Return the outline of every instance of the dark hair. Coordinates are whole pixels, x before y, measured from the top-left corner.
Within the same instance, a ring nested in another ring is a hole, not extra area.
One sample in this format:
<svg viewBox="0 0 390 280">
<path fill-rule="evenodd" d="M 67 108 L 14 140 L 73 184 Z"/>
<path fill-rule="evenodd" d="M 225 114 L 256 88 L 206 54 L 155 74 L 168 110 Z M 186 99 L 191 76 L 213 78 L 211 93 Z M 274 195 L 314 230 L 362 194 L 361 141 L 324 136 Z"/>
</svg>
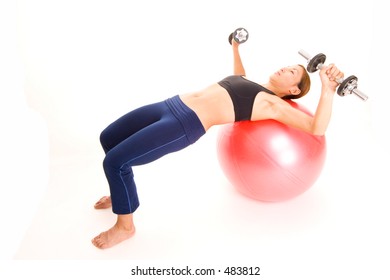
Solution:
<svg viewBox="0 0 390 280">
<path fill-rule="evenodd" d="M 282 98 L 285 99 L 296 99 L 300 98 L 304 96 L 308 93 L 310 89 L 311 83 L 310 77 L 306 69 L 303 65 L 298 65 L 304 69 L 303 74 L 301 80 L 298 85 L 298 87 L 300 90 L 301 91 L 300 94 L 296 95 L 287 95 Z"/>
</svg>

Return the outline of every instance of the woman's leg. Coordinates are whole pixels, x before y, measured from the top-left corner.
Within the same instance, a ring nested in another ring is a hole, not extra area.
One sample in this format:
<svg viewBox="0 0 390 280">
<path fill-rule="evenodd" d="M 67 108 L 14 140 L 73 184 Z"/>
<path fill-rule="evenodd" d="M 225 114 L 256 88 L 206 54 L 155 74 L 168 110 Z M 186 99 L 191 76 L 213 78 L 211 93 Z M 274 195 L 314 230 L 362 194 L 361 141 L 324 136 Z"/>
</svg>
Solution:
<svg viewBox="0 0 390 280">
<path fill-rule="evenodd" d="M 132 213 L 138 208 L 139 204 L 134 176 L 132 167 L 149 163 L 165 155 L 182 149 L 190 144 L 181 123 L 167 110 L 160 120 L 146 127 L 124 140 L 109 151 L 104 159 L 103 164 L 105 174 L 109 183 L 112 205 L 112 209 L 115 214 L 125 214 Z"/>
<path fill-rule="evenodd" d="M 156 110 L 156 107 L 160 107 L 159 103 L 154 104 L 146 105 L 136 109 L 124 115 L 112 123 L 100 133 L 100 142 L 105 153 L 109 152 L 111 149 L 133 134 L 153 123 L 161 119 L 161 110 Z M 111 207 L 111 196 L 103 196 L 95 203 L 94 208 L 97 209 L 107 209 Z"/>
<path fill-rule="evenodd" d="M 112 123 L 100 133 L 100 141 L 103 149 L 106 153 L 121 142 L 140 130 L 159 120 L 163 112 L 158 108 L 161 108 L 161 102 L 140 107 L 124 115 Z"/>
<path fill-rule="evenodd" d="M 132 166 L 145 164 L 155 160 L 169 153 L 177 151 L 189 145 L 190 143 L 187 138 L 186 133 L 181 124 L 166 105 L 163 103 L 149 108 L 143 113 L 147 116 L 151 110 L 160 111 L 160 117 L 157 121 L 153 122 L 134 133 L 130 133 L 130 136 L 115 145 L 107 145 L 107 141 L 105 148 L 107 153 L 103 163 L 105 173 L 109 183 L 110 189 L 113 213 L 118 214 L 117 222 L 113 227 L 95 237 L 92 242 L 97 248 L 108 248 L 131 237 L 135 230 L 132 213 L 138 208 L 139 204 L 136 187 L 133 176 Z M 125 122 L 121 119 L 122 124 L 116 123 L 111 128 L 116 127 L 115 131 L 126 128 Z M 142 114 L 138 113 L 136 120 L 144 123 Z M 122 135 L 126 134 L 122 131 Z"/>
</svg>

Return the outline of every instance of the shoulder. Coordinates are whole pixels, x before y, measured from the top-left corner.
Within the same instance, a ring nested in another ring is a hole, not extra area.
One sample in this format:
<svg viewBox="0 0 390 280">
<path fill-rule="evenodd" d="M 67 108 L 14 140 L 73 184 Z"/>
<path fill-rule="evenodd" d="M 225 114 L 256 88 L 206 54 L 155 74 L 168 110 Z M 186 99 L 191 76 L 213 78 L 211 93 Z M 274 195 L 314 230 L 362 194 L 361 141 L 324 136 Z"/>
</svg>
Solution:
<svg viewBox="0 0 390 280">
<path fill-rule="evenodd" d="M 280 118 L 289 117 L 297 111 L 294 107 L 290 105 L 287 101 L 275 95 L 270 94 L 266 92 L 260 92 L 257 96 L 255 100 L 255 110 L 260 111 L 263 118 L 280 119 Z"/>
<path fill-rule="evenodd" d="M 253 108 L 252 116 L 252 120 L 273 119 L 275 118 L 278 113 L 279 112 L 284 110 L 283 108 L 288 105 L 288 103 L 277 96 L 270 94 L 266 92 L 259 92 L 256 97 L 255 100 Z"/>
<path fill-rule="evenodd" d="M 281 98 L 277 96 L 264 91 L 262 91 L 258 93 L 256 99 L 261 102 L 267 103 L 269 105 L 274 105 L 287 106 L 289 105 L 286 101 Z"/>
</svg>

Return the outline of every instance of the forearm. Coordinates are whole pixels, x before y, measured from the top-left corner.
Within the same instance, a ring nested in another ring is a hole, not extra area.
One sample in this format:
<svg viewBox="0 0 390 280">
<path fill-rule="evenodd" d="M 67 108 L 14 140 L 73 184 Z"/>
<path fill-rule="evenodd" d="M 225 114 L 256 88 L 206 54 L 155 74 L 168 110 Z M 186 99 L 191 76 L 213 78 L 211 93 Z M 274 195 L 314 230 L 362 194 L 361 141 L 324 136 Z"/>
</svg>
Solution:
<svg viewBox="0 0 390 280">
<path fill-rule="evenodd" d="M 316 135 L 324 135 L 329 125 L 332 113 L 333 101 L 334 95 L 334 91 L 328 88 L 326 88 L 322 87 L 322 90 L 319 102 L 312 121 L 312 133 Z"/>
<path fill-rule="evenodd" d="M 238 45 L 234 46 L 233 47 L 233 64 L 234 68 L 233 71 L 234 75 L 241 75 L 245 76 L 246 75 L 245 70 L 243 66 L 240 54 L 238 49 Z"/>
</svg>

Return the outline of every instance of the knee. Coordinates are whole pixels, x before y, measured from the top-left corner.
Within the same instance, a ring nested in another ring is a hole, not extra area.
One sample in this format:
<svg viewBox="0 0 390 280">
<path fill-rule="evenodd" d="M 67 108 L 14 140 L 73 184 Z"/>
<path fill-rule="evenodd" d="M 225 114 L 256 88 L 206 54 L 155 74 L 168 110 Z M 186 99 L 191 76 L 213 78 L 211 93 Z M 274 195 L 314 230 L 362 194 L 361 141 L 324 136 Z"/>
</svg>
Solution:
<svg viewBox="0 0 390 280">
<path fill-rule="evenodd" d="M 106 129 L 104 130 L 100 133 L 99 141 L 100 140 L 101 145 L 106 153 L 109 149 L 109 142 L 110 136 Z"/>
<path fill-rule="evenodd" d="M 112 172 L 119 172 L 122 174 L 126 174 L 131 173 L 132 175 L 132 168 L 130 163 L 123 160 L 121 156 L 112 151 L 111 151 L 106 154 L 106 155 L 103 161 L 103 167 L 105 171 Z"/>
<path fill-rule="evenodd" d="M 121 166 L 119 162 L 118 161 L 117 157 L 113 156 L 113 153 L 109 152 L 107 152 L 103 160 L 103 166 L 104 170 L 108 171 L 109 170 L 119 170 Z"/>
</svg>

